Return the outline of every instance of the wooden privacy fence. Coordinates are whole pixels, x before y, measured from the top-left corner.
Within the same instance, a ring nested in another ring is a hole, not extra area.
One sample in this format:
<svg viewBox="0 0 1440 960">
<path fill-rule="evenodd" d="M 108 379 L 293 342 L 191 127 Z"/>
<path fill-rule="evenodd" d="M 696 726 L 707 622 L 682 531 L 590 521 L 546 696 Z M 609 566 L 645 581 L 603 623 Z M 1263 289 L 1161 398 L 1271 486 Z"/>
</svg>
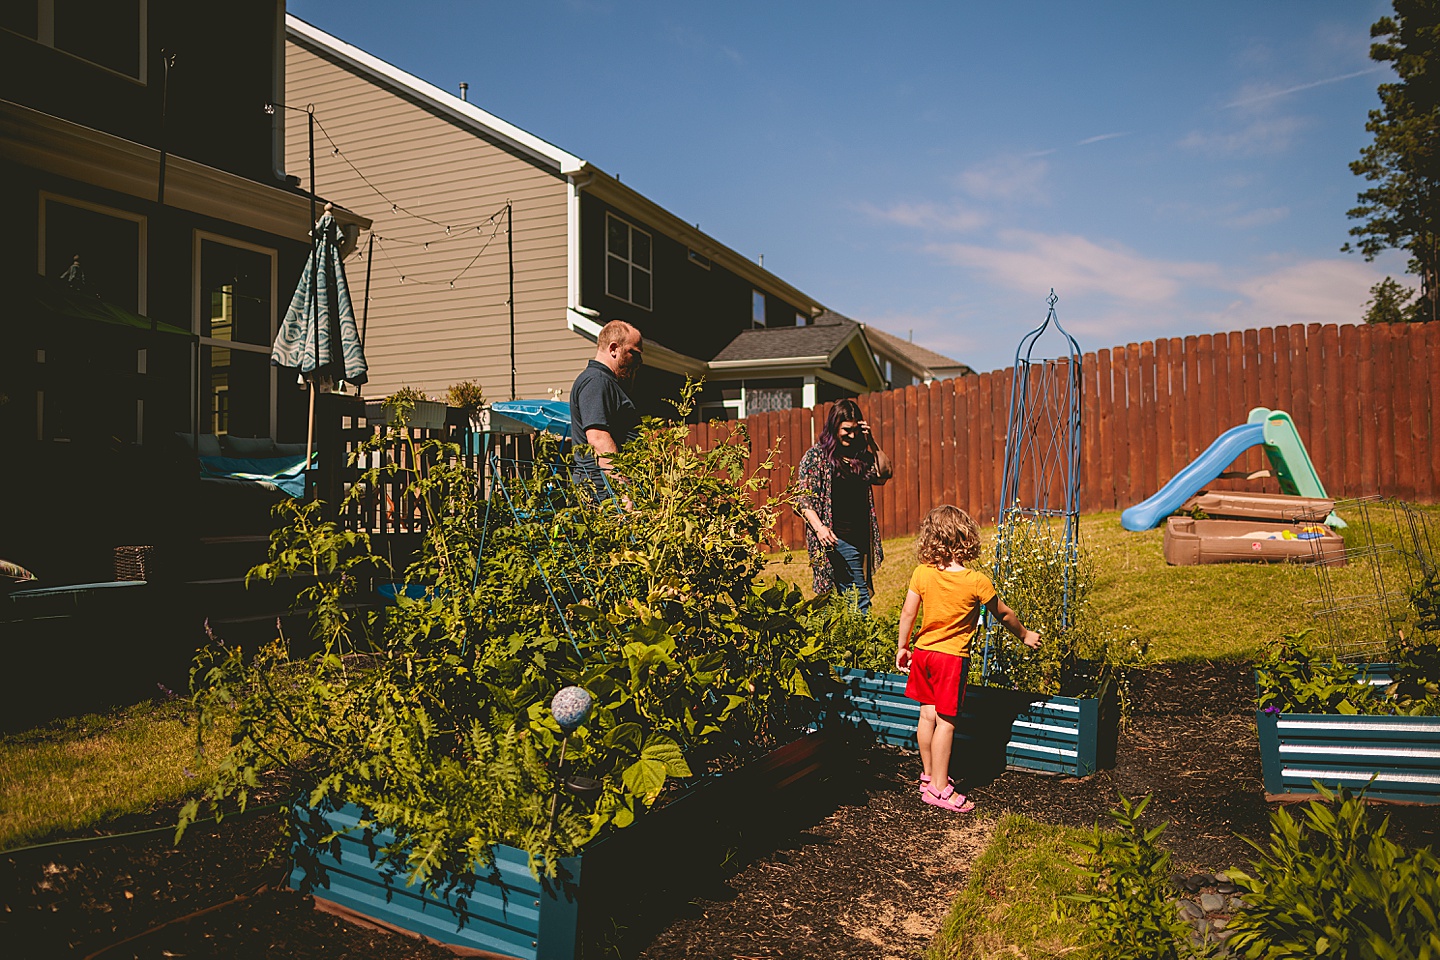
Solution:
<svg viewBox="0 0 1440 960">
<path fill-rule="evenodd" d="M 1389 325 L 1296 325 L 1157 340 L 1084 354 L 1081 510 L 1087 512 L 1120 510 L 1151 495 L 1202 452 L 1221 432 L 1245 422 L 1249 409 L 1259 406 L 1290 412 L 1329 495 L 1338 498 L 1380 494 L 1433 503 L 1440 494 L 1440 450 L 1431 441 L 1440 422 L 1440 323 Z M 928 508 L 946 502 L 961 506 L 983 523 L 997 517 L 1013 371 L 1006 369 L 858 397 L 879 445 L 896 460 L 896 478 L 875 492 L 883 537 L 914 533 Z M 829 406 L 759 414 L 742 421 L 752 440 L 751 468 L 777 443 L 779 469 L 771 477 L 770 494 L 783 493 L 802 455 L 822 429 Z M 707 445 L 729 436 L 735 422 L 692 425 L 692 440 Z M 1209 488 L 1279 491 L 1274 478 L 1253 481 L 1217 479 Z M 802 521 L 786 513 L 778 533 L 791 546 L 803 545 Z M 1236 460 L 1229 470 L 1250 472 L 1269 467 L 1258 446 Z"/>
</svg>

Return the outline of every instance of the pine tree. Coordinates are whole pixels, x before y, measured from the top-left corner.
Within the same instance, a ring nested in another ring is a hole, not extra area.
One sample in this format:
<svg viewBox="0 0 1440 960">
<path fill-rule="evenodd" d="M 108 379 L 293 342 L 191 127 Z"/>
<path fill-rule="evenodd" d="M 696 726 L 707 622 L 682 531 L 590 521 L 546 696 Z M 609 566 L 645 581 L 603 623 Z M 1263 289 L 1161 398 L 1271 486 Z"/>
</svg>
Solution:
<svg viewBox="0 0 1440 960">
<path fill-rule="evenodd" d="M 1370 111 L 1365 129 L 1373 135 L 1373 142 L 1361 150 L 1360 159 L 1349 164 L 1353 173 L 1374 184 L 1358 195 L 1359 205 L 1347 213 L 1350 218 L 1362 221 L 1348 232 L 1358 239 L 1341 247 L 1343 251 L 1359 250 L 1369 261 L 1385 249 L 1403 249 L 1411 255 L 1406 269 L 1420 278 L 1420 298 L 1414 306 L 1419 320 L 1435 320 L 1440 313 L 1440 239 L 1437 234 L 1440 206 L 1440 0 L 1393 0 L 1394 17 L 1384 16 L 1371 26 L 1371 60 L 1392 64 L 1399 82 L 1379 85 L 1380 109 Z"/>
</svg>

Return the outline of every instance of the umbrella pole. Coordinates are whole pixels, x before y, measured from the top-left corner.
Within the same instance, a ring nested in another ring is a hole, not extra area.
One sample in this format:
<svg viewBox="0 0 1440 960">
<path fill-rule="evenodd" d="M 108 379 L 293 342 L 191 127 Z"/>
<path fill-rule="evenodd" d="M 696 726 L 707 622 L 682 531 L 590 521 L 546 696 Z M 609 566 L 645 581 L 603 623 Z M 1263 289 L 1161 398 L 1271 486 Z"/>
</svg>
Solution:
<svg viewBox="0 0 1440 960">
<path fill-rule="evenodd" d="M 316 402 L 316 390 L 314 382 L 310 380 L 308 384 L 309 398 L 309 407 L 307 431 L 305 473 L 308 477 L 311 473 L 314 443 L 315 410 Z"/>
</svg>

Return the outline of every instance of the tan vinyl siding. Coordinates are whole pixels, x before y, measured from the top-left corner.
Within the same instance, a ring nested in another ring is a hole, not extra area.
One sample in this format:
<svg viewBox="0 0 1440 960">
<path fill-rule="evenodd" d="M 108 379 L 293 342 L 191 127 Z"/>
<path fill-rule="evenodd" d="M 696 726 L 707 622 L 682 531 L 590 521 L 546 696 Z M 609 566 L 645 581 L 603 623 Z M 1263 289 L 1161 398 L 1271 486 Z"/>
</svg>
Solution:
<svg viewBox="0 0 1440 960">
<path fill-rule="evenodd" d="M 286 100 L 293 105 L 315 104 L 317 192 L 373 220 L 377 238 L 371 272 L 366 352 L 372 378 L 364 393 L 379 396 L 405 384 L 438 396 L 459 380 L 478 379 L 490 399 L 510 398 L 508 280 L 503 208 L 508 199 L 514 206 L 515 325 L 517 392 L 521 398 L 545 398 L 556 388 L 567 398 L 571 382 L 594 352 L 593 344 L 567 328 L 567 188 L 565 178 L 484 139 L 477 131 L 428 110 L 391 89 L 321 55 L 293 38 L 287 40 Z M 306 115 L 287 110 L 286 172 L 308 178 Z M 366 261 L 357 253 L 346 264 L 358 321 L 363 309 Z M 401 208 L 453 227 L 451 232 L 392 208 L 350 165 Z M 483 222 L 495 213 L 499 230 L 471 266 L 496 224 Z M 335 157 L 328 135 L 345 155 Z M 368 238 L 362 233 L 358 250 L 362 255 Z"/>
</svg>

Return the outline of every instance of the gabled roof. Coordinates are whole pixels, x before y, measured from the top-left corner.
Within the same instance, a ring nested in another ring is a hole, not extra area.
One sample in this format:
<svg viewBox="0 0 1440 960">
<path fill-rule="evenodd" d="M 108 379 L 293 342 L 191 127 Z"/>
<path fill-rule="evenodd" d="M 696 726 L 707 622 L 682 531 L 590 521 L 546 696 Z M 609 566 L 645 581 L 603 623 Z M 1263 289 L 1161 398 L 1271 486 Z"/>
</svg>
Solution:
<svg viewBox="0 0 1440 960">
<path fill-rule="evenodd" d="M 975 374 L 974 370 L 965 364 L 909 341 L 903 340 L 866 323 L 864 328 L 868 341 L 877 352 L 890 355 L 919 374 L 931 374 L 937 377 Z"/>
<path fill-rule="evenodd" d="M 828 311 L 813 323 L 802 327 L 757 328 L 743 331 L 711 360 L 712 369 L 729 362 L 734 363 L 768 360 L 788 360 L 794 363 L 828 363 L 860 332 L 860 324 Z"/>
<path fill-rule="evenodd" d="M 459 121 L 504 142 L 563 174 L 576 173 L 585 166 L 585 161 L 481 109 L 476 106 L 327 33 L 287 12 L 286 25 L 289 34 L 323 50 L 383 84 L 398 88 Z"/>
<path fill-rule="evenodd" d="M 805 326 L 750 329 L 741 332 L 708 363 L 709 370 L 732 377 L 759 377 L 789 375 L 813 375 L 860 392 L 882 388 L 884 383 L 861 325 L 833 311 L 826 310 Z M 848 352 L 864 382 L 858 382 L 834 369 L 837 360 Z"/>
</svg>

